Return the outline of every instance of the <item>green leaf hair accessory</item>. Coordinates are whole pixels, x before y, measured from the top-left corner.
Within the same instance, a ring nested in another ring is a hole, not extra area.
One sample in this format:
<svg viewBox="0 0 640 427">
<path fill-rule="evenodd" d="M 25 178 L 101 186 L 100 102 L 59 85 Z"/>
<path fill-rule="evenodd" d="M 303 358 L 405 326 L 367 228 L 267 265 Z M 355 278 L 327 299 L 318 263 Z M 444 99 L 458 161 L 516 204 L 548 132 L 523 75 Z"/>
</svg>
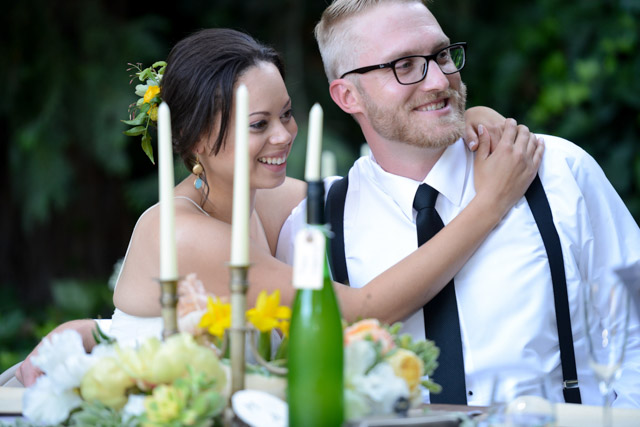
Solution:
<svg viewBox="0 0 640 427">
<path fill-rule="evenodd" d="M 158 107 L 162 101 L 160 91 L 160 83 L 167 64 L 165 61 L 157 61 L 150 67 L 143 69 L 141 63 L 133 64 L 129 63 L 130 67 L 126 71 L 137 70 L 131 77 L 130 85 L 137 77 L 142 84 L 135 85 L 135 93 L 139 98 L 136 103 L 129 105 L 129 120 L 122 120 L 122 122 L 133 127 L 124 132 L 125 135 L 132 136 L 137 136 L 142 135 L 142 148 L 149 158 L 151 162 L 155 164 L 149 126 L 156 126 L 157 121 Z"/>
</svg>

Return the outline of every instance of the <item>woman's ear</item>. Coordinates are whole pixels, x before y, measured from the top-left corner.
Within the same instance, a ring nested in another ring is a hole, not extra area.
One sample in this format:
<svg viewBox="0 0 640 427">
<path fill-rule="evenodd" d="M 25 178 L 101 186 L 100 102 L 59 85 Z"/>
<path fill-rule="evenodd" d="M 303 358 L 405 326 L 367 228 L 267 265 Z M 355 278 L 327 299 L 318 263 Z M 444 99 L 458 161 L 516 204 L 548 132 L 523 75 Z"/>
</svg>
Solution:
<svg viewBox="0 0 640 427">
<path fill-rule="evenodd" d="M 201 156 L 204 154 L 208 144 L 207 145 L 208 142 L 206 138 L 201 138 L 199 142 L 194 146 L 193 150 L 193 154 L 196 155 Z"/>
<path fill-rule="evenodd" d="M 356 87 L 351 81 L 344 79 L 336 79 L 331 82 L 329 90 L 332 99 L 343 111 L 349 114 L 354 114 L 361 111 L 360 100 L 360 95 Z"/>
</svg>

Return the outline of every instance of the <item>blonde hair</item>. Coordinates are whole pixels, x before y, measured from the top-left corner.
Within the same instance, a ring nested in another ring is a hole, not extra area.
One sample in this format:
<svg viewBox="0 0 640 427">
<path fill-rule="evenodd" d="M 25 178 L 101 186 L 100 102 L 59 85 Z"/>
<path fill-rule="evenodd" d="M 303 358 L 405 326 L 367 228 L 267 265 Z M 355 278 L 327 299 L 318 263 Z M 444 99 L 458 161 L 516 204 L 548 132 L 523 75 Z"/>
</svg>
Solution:
<svg viewBox="0 0 640 427">
<path fill-rule="evenodd" d="M 341 74 L 355 68 L 360 48 L 360 41 L 358 35 L 348 23 L 349 19 L 382 4 L 422 3 L 426 6 L 429 0 L 335 0 L 326 8 L 314 30 L 314 34 L 319 47 L 325 70 L 329 82 L 339 78 Z"/>
</svg>

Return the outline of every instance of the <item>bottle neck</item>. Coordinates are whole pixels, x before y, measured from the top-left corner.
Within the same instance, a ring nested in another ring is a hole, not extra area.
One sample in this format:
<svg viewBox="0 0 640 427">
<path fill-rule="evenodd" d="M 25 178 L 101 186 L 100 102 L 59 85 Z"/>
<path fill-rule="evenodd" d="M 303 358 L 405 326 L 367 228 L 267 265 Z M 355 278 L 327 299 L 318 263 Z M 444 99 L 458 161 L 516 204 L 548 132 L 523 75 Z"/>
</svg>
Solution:
<svg viewBox="0 0 640 427">
<path fill-rule="evenodd" d="M 308 182 L 307 197 L 307 223 L 311 225 L 325 225 L 324 206 L 324 182 L 320 180 L 316 181 Z"/>
</svg>

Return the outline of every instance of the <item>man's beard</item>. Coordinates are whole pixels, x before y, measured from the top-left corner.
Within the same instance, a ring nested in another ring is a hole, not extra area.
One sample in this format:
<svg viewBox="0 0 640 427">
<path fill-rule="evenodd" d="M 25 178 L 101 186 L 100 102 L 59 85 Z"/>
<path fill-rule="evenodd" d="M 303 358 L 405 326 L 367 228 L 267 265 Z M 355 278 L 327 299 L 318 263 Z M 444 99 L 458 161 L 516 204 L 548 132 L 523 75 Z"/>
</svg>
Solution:
<svg viewBox="0 0 640 427">
<path fill-rule="evenodd" d="M 384 105 L 376 105 L 365 91 L 361 91 L 364 99 L 366 111 L 372 127 L 377 133 L 388 140 L 395 141 L 415 146 L 429 148 L 444 148 L 450 145 L 463 136 L 465 127 L 464 116 L 466 101 L 466 86 L 461 81 L 459 91 L 450 88 L 431 97 L 414 102 L 405 109 L 398 111 L 395 107 Z M 453 112 L 445 117 L 440 117 L 426 123 L 414 119 L 410 113 L 417 106 L 442 98 L 448 98 L 448 102 Z"/>
</svg>

